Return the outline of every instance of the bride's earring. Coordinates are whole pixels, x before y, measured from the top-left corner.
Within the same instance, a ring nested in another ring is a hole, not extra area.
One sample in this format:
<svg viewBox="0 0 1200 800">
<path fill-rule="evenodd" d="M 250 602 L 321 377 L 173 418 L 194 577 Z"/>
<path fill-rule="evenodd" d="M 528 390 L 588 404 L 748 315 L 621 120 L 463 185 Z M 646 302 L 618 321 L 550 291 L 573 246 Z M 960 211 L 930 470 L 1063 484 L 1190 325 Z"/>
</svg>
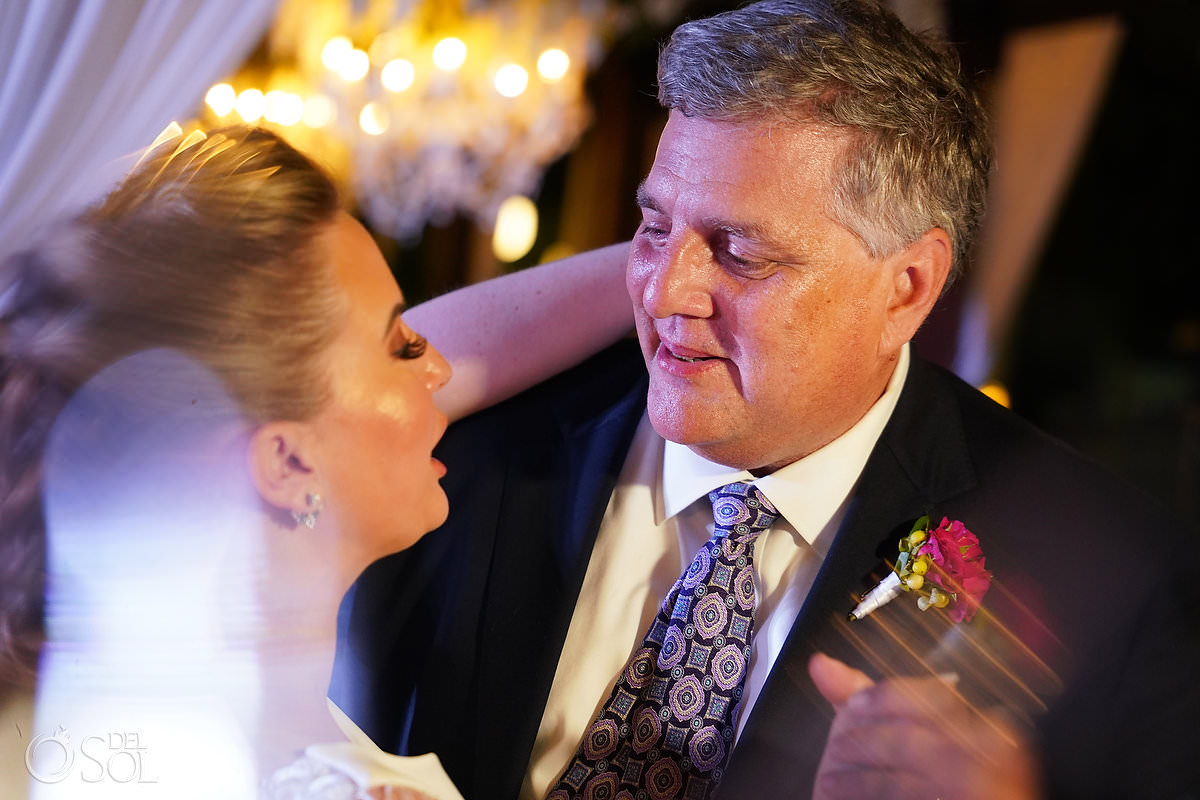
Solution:
<svg viewBox="0 0 1200 800">
<path fill-rule="evenodd" d="M 319 493 L 307 493 L 305 499 L 307 507 L 306 511 L 299 511 L 293 510 L 290 512 L 294 522 L 298 525 L 303 525 L 310 529 L 314 528 L 318 517 L 323 507 L 322 499 Z"/>
</svg>

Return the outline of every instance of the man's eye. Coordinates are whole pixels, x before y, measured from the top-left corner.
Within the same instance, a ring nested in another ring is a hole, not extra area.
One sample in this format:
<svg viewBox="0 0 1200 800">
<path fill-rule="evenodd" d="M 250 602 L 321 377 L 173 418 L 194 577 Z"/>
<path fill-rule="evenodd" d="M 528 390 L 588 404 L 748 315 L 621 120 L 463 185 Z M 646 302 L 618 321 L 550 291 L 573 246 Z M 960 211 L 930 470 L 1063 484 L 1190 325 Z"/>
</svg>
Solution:
<svg viewBox="0 0 1200 800">
<path fill-rule="evenodd" d="M 727 249 L 720 249 L 717 253 L 718 260 L 727 267 L 743 274 L 750 274 L 762 271 L 768 267 L 770 263 L 741 256 Z"/>
<path fill-rule="evenodd" d="M 765 278 L 774 272 L 775 262 L 768 260 L 751 259 L 740 256 L 726 250 L 722 250 L 717 253 L 717 260 L 729 271 L 744 278 L 755 279 Z"/>
<path fill-rule="evenodd" d="M 724 261 L 730 264 L 738 267 L 745 268 L 752 266 L 753 262 L 743 257 L 737 255 L 727 250 L 725 250 L 720 253 L 720 258 Z"/>
<path fill-rule="evenodd" d="M 393 358 L 411 360 L 421 358 L 425 353 L 427 346 L 427 340 L 422 336 L 417 336 L 409 340 L 399 349 L 392 353 Z"/>
<path fill-rule="evenodd" d="M 641 225 L 640 230 L 640 234 L 650 239 L 659 240 L 667 236 L 667 232 L 663 229 L 653 224 L 644 221 Z"/>
</svg>

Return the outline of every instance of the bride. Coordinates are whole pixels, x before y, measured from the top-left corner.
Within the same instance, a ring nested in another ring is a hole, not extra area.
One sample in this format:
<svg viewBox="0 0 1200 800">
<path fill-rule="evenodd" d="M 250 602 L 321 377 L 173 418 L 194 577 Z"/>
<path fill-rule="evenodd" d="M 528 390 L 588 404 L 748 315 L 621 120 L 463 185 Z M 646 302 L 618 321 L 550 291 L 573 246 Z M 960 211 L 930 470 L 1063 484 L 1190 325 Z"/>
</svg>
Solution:
<svg viewBox="0 0 1200 800">
<path fill-rule="evenodd" d="M 438 766 L 385 755 L 325 700 L 339 598 L 372 560 L 410 545 L 445 520 L 448 504 L 438 482 L 445 469 L 431 453 L 449 421 L 505 398 L 614 341 L 631 326 L 618 246 L 481 285 L 409 309 L 369 233 L 339 207 L 335 187 L 321 170 L 275 135 L 259 129 L 232 128 L 155 147 L 107 199 L 0 266 L 0 682 L 31 674 L 39 648 L 35 724 L 25 756 L 34 797 L 356 797 L 457 796 Z"/>
</svg>

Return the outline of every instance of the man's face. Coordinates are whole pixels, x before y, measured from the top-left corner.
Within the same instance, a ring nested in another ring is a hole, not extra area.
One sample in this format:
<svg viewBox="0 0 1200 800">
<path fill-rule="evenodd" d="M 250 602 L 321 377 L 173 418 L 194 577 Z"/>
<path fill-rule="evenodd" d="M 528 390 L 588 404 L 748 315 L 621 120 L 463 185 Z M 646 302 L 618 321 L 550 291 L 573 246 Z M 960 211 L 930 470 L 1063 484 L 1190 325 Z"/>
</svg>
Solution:
<svg viewBox="0 0 1200 800">
<path fill-rule="evenodd" d="M 741 125 L 687 117 L 673 110 L 661 138 L 654 164 L 638 195 L 643 215 L 628 262 L 627 283 L 650 379 L 648 402 L 650 420 L 660 434 L 717 462 L 740 468 L 771 470 L 803 457 L 838 437 L 862 417 L 883 392 L 900 346 L 883 346 L 893 277 L 886 259 L 873 260 L 855 235 L 825 215 L 832 167 L 844 143 L 831 129 L 814 125 Z"/>
</svg>

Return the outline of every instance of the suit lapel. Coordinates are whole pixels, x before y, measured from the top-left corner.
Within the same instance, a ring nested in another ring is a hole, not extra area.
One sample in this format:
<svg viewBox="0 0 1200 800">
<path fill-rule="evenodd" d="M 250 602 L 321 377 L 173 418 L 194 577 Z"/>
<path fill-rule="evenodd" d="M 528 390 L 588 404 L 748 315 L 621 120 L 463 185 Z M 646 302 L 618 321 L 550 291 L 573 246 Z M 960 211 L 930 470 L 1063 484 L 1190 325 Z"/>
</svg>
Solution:
<svg viewBox="0 0 1200 800">
<path fill-rule="evenodd" d="M 532 442 L 515 455 L 498 515 L 499 525 L 481 629 L 477 674 L 476 785 L 470 797 L 514 797 L 518 794 L 541 717 L 536 711 L 545 704 L 599 526 L 645 405 L 646 385 L 644 376 L 614 404 L 610 400 L 597 412 L 598 393 L 585 386 L 578 395 L 559 399 L 549 413 L 543 441 Z M 622 386 L 630 386 L 609 373 L 600 378 Z"/>
<path fill-rule="evenodd" d="M 807 674 L 807 660 L 818 648 L 878 676 L 865 654 L 875 651 L 885 633 L 868 619 L 851 627 L 845 620 L 858 595 L 884 574 L 883 557 L 895 553 L 895 541 L 907 532 L 913 520 L 936 509 L 936 505 L 974 485 L 974 478 L 957 405 L 949 393 L 939 389 L 940 378 L 931 368 L 914 358 L 899 402 L 867 464 L 852 497 L 850 508 L 740 737 L 719 795 L 723 798 L 771 796 L 808 798 L 833 711 L 816 690 Z"/>
</svg>

